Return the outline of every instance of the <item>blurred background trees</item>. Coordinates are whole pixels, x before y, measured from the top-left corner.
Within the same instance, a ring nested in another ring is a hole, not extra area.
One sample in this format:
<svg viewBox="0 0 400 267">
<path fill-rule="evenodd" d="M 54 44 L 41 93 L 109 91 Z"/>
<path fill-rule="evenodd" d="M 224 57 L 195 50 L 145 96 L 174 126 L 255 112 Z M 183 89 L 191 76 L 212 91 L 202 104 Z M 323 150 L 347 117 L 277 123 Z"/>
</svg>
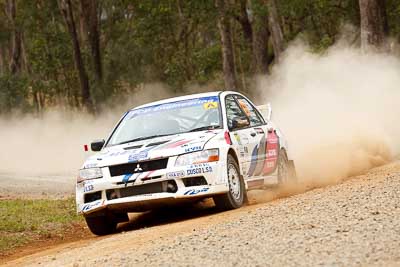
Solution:
<svg viewBox="0 0 400 267">
<path fill-rule="evenodd" d="M 190 84 L 209 85 L 211 89 L 235 89 L 245 92 L 251 90 L 251 78 L 255 75 L 268 75 L 272 65 L 278 63 L 288 43 L 297 38 L 301 38 L 317 52 L 322 52 L 340 38 L 343 25 L 350 24 L 356 27 L 352 41 L 353 45 L 369 49 L 388 51 L 387 36 L 400 41 L 400 0 L 196 0 L 162 0 L 158 1 L 118 0 L 0 0 L 0 115 L 15 110 L 26 112 L 40 112 L 49 107 L 60 106 L 96 112 L 116 96 L 132 92 L 144 83 L 160 82 L 178 92 Z"/>
</svg>

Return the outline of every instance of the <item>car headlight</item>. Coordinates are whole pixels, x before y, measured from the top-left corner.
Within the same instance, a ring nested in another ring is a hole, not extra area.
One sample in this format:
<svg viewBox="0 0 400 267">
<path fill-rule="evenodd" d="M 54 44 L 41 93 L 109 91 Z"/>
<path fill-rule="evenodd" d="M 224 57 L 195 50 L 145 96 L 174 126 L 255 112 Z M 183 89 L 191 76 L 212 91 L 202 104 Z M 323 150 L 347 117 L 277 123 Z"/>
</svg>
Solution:
<svg viewBox="0 0 400 267">
<path fill-rule="evenodd" d="M 101 168 L 86 168 L 88 169 L 83 169 L 79 170 L 79 175 L 77 179 L 77 183 L 79 183 L 85 180 L 95 179 L 100 178 L 102 178 L 103 174 L 102 173 Z"/>
<path fill-rule="evenodd" d="M 180 155 L 177 159 L 175 163 L 175 166 L 182 166 L 200 163 L 211 162 L 218 161 L 219 159 L 219 150 L 217 149 L 208 149 L 210 150 L 206 150 Z"/>
</svg>

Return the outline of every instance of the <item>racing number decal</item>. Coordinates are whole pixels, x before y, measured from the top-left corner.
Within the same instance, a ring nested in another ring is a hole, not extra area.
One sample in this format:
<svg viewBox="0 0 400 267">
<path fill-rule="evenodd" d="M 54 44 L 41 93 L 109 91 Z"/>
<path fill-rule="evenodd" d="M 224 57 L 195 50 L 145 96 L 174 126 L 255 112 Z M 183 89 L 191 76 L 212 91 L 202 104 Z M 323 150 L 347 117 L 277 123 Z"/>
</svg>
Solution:
<svg viewBox="0 0 400 267">
<path fill-rule="evenodd" d="M 277 163 L 279 150 L 279 138 L 275 132 L 276 131 L 271 131 L 273 132 L 268 132 L 267 139 L 267 141 L 265 153 L 265 160 L 264 164 L 263 173 L 265 175 L 269 174 L 274 171 Z"/>
</svg>

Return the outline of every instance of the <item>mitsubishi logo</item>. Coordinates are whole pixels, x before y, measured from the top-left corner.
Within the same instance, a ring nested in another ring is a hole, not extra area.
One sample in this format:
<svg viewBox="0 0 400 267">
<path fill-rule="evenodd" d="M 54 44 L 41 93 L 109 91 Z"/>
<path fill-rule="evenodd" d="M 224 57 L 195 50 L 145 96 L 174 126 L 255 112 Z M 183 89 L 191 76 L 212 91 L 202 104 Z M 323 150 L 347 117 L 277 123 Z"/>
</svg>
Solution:
<svg viewBox="0 0 400 267">
<path fill-rule="evenodd" d="M 143 171 L 141 167 L 140 168 L 140 164 L 137 164 L 136 168 L 135 168 L 134 172 L 138 172 Z"/>
</svg>

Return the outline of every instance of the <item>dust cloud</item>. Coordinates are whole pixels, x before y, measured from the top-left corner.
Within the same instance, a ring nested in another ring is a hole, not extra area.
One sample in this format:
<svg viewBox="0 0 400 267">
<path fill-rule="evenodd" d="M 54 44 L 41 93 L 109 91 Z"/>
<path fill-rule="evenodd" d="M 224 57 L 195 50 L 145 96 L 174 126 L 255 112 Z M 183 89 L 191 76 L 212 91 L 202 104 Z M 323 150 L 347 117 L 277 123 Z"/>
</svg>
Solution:
<svg viewBox="0 0 400 267">
<path fill-rule="evenodd" d="M 339 181 L 346 177 L 363 172 L 373 167 L 389 161 L 400 152 L 400 125 L 398 120 L 400 113 L 400 60 L 396 56 L 388 54 L 366 54 L 357 49 L 344 45 L 336 45 L 322 55 L 312 54 L 304 44 L 295 43 L 287 50 L 284 58 L 280 64 L 274 67 L 271 74 L 258 80 L 256 93 L 252 98 L 260 100 L 260 95 L 264 97 L 262 102 L 271 102 L 274 110 L 274 120 L 283 131 L 288 139 L 291 155 L 295 161 L 299 178 L 304 181 L 311 181 L 315 184 L 325 184 Z M 130 108 L 148 102 L 169 97 L 176 96 L 176 92 L 166 89 L 162 84 L 151 84 L 142 86 L 129 96 L 125 96 L 95 117 L 76 112 L 61 110 L 50 110 L 39 117 L 31 115 L 21 116 L 16 115 L 0 118 L 0 174 L 15 177 L 27 175 L 53 175 L 75 177 L 83 161 L 91 152 L 83 152 L 83 145 L 95 139 L 105 138 L 123 113 Z M 218 84 L 210 86 L 190 86 L 184 94 L 217 90 Z"/>
<path fill-rule="evenodd" d="M 97 116 L 93 116 L 79 112 L 68 110 L 64 108 L 49 110 L 40 116 L 15 114 L 5 117 L 0 117 L 0 177 L 16 179 L 39 176 L 49 177 L 53 176 L 62 179 L 69 177 L 75 177 L 85 158 L 89 156 L 91 152 L 84 152 L 84 145 L 96 139 L 105 139 L 124 112 L 136 106 L 149 102 L 177 96 L 177 93 L 159 83 L 153 83 L 140 86 L 131 94 L 124 95 L 116 98 Z M 212 86 L 197 86 L 191 85 L 184 94 L 217 90 Z"/>
<path fill-rule="evenodd" d="M 272 102 L 273 117 L 288 139 L 290 154 L 294 159 L 300 181 L 309 185 L 320 186 L 337 182 L 347 177 L 359 174 L 390 161 L 400 152 L 400 126 L 399 122 L 400 110 L 400 59 L 394 55 L 386 54 L 365 53 L 342 42 L 322 54 L 311 53 L 309 48 L 304 44 L 297 42 L 287 49 L 285 56 L 281 63 L 273 68 L 271 75 L 258 79 L 256 93 L 263 96 L 263 103 Z"/>
</svg>

